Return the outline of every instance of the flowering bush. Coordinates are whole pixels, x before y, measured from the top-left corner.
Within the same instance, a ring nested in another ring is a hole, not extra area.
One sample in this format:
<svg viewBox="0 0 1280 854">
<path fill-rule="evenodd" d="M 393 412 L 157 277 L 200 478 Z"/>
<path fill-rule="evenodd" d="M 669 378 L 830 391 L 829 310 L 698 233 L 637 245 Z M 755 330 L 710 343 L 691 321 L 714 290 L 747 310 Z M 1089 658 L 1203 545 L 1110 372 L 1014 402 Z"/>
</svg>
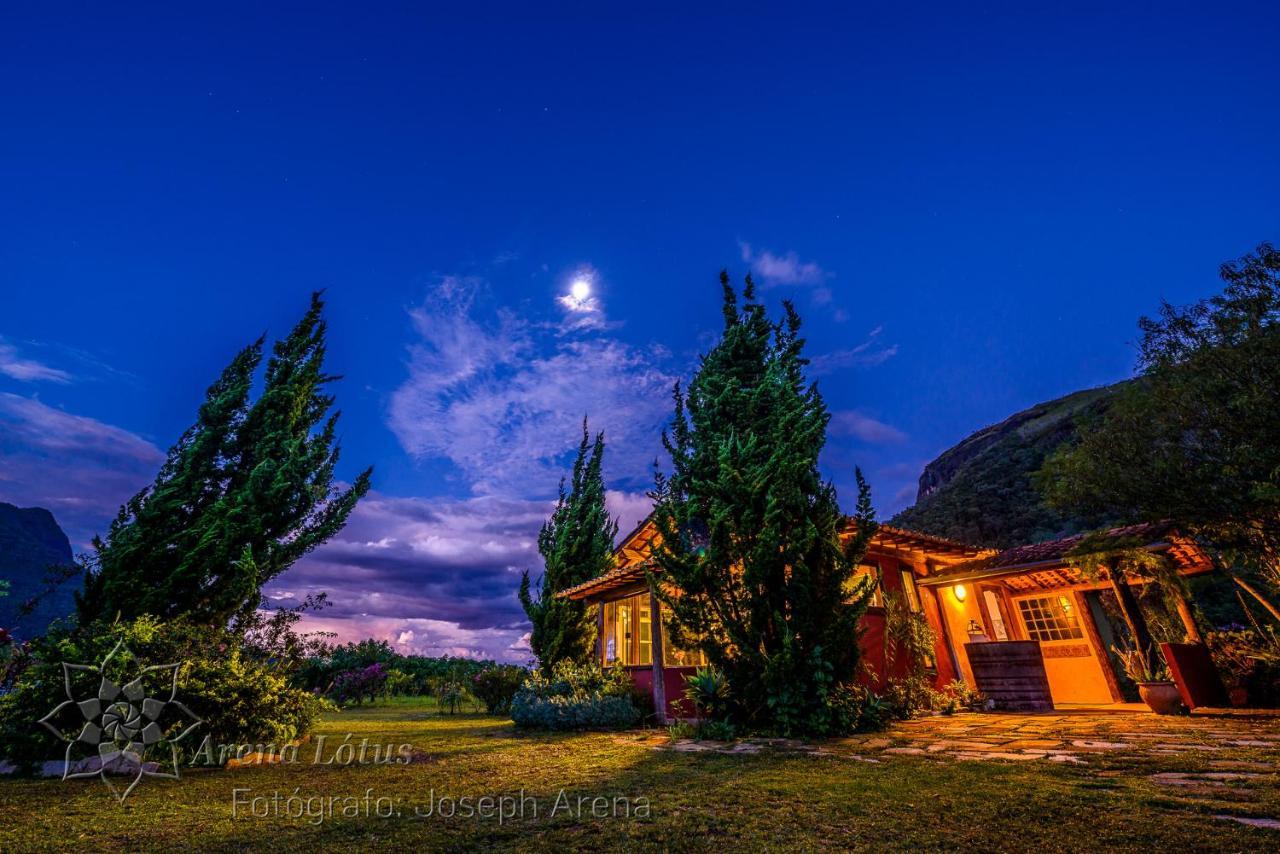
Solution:
<svg viewBox="0 0 1280 854">
<path fill-rule="evenodd" d="M 375 663 L 361 669 L 342 672 L 335 677 L 331 694 L 332 698 L 340 704 L 360 704 L 366 699 L 371 703 L 384 692 L 388 677 L 388 671 L 382 663 Z"/>
</svg>

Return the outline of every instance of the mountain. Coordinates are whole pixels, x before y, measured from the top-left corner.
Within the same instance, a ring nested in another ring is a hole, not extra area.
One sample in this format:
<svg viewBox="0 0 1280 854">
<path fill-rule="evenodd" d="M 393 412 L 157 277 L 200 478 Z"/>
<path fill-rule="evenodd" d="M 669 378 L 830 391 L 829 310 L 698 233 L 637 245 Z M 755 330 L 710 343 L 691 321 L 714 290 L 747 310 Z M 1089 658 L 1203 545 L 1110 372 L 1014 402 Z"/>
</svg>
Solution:
<svg viewBox="0 0 1280 854">
<path fill-rule="evenodd" d="M 1053 451 L 1073 438 L 1080 423 L 1098 417 L 1130 380 L 1113 385 L 1081 391 L 1026 409 L 993 426 L 975 432 L 928 464 L 920 477 L 916 504 L 890 519 L 891 524 L 979 545 L 1004 548 L 1070 535 L 1092 527 L 1047 507 L 1030 477 Z"/>
<path fill-rule="evenodd" d="M 8 596 L 0 597 L 0 627 L 10 630 L 17 638 L 25 639 L 42 634 L 53 619 L 70 615 L 74 612 L 74 590 L 78 588 L 77 580 L 69 580 L 55 587 L 45 595 L 48 588 L 47 574 L 50 567 L 70 567 L 74 560 L 68 538 L 49 511 L 42 508 L 20 508 L 0 501 L 0 578 L 9 582 Z M 36 596 L 42 596 L 33 611 L 26 615 L 18 614 L 24 603 Z"/>
</svg>

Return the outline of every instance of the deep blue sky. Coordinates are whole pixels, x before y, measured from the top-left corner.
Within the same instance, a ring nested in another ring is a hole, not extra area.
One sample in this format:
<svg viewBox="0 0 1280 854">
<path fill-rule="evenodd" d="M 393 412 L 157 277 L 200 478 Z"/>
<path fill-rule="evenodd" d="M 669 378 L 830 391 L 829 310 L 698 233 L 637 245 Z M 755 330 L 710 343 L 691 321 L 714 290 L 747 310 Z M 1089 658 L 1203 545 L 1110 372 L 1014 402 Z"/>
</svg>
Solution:
<svg viewBox="0 0 1280 854">
<path fill-rule="evenodd" d="M 836 422 L 826 464 L 847 497 L 854 463 L 867 469 L 883 516 L 910 503 L 921 465 L 968 433 L 1041 400 L 1129 375 L 1138 315 L 1213 292 L 1217 264 L 1280 234 L 1278 11 L 1268 6 L 1159 4 L 1040 13 L 1001 3 L 950 9 L 919 6 L 690 12 L 674 6 L 607 15 L 595 4 L 539 15 L 494 4 L 466 17 L 427 9 L 209 7 L 201 12 L 11 4 L 0 12 L 0 500 L 50 506 L 80 546 L 127 494 L 150 479 L 159 455 L 189 422 L 204 388 L 237 347 L 261 332 L 283 334 L 315 287 L 328 289 L 332 368 L 347 378 L 336 390 L 343 410 L 344 476 L 372 462 L 378 495 L 335 547 L 269 588 L 282 601 L 324 587 L 339 601 L 326 622 L 347 636 L 373 631 L 419 650 L 478 650 L 502 655 L 521 632 L 512 570 L 537 564 L 531 541 L 576 421 L 585 411 L 609 431 L 616 507 L 635 518 L 670 380 L 688 373 L 718 323 L 716 272 L 756 270 L 770 300 L 796 298 Z M 575 307 L 558 301 L 577 274 L 593 279 L 593 302 Z"/>
</svg>

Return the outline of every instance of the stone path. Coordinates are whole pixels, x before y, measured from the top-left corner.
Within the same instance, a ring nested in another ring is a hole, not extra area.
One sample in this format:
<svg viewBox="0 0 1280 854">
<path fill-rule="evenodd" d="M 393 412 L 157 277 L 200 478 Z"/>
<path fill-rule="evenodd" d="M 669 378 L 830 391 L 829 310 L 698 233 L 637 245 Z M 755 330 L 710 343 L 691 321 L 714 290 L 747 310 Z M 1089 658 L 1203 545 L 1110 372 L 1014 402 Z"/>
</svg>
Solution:
<svg viewBox="0 0 1280 854">
<path fill-rule="evenodd" d="M 1220 819 L 1280 830 L 1280 809 L 1275 795 L 1280 789 L 1280 719 L 1164 717 L 1148 713 L 1057 712 L 1045 714 L 962 714 L 932 717 L 897 723 L 884 732 L 821 742 L 758 738 L 726 743 L 688 740 L 673 741 L 661 734 L 638 736 L 656 750 L 739 754 L 780 751 L 870 763 L 891 762 L 906 756 L 936 761 L 1041 762 L 1073 766 L 1109 785 L 1146 783 L 1175 804 L 1211 812 Z"/>
</svg>

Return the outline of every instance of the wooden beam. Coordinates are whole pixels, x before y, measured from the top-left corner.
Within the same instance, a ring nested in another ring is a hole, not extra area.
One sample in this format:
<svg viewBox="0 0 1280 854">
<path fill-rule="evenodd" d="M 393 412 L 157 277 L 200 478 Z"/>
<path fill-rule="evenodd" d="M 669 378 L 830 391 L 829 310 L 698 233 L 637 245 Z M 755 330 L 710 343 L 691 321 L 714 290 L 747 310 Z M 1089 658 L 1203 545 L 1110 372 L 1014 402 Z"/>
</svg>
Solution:
<svg viewBox="0 0 1280 854">
<path fill-rule="evenodd" d="M 1121 612 L 1130 631 L 1135 644 L 1145 657 L 1154 653 L 1154 642 L 1134 595 L 1117 564 L 1113 562 L 1108 568 L 1112 588 L 1116 595 Z"/>
<path fill-rule="evenodd" d="M 1184 626 L 1186 643 L 1203 644 L 1204 640 L 1195 621 L 1191 606 L 1181 591 L 1174 589 L 1172 593 L 1176 610 Z"/>
<path fill-rule="evenodd" d="M 658 722 L 665 725 L 668 721 L 664 674 L 664 636 L 660 614 L 660 604 L 652 589 L 649 594 L 651 617 L 651 644 L 652 666 L 652 694 Z"/>
</svg>

